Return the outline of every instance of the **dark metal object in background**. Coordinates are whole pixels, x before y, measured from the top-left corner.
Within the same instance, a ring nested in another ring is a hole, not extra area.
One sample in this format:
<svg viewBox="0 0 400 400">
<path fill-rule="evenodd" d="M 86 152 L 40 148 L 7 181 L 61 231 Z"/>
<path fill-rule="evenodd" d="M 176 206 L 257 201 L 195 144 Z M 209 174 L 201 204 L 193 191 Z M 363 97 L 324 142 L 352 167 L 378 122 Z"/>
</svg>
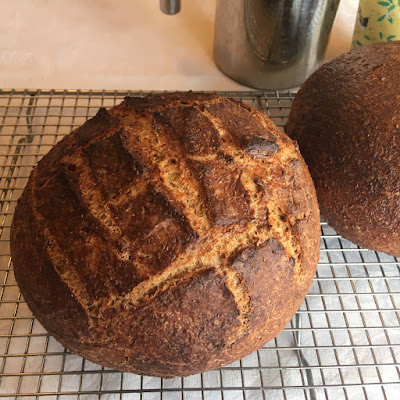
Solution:
<svg viewBox="0 0 400 400">
<path fill-rule="evenodd" d="M 260 89 L 284 89 L 300 86 L 310 74 L 322 64 L 326 47 L 333 22 L 340 0 L 217 0 L 215 27 L 214 58 L 217 65 L 226 75 L 243 84 Z"/>
<path fill-rule="evenodd" d="M 162 12 L 168 15 L 173 15 L 179 13 L 180 9 L 180 0 L 160 0 L 160 8 Z"/>
</svg>

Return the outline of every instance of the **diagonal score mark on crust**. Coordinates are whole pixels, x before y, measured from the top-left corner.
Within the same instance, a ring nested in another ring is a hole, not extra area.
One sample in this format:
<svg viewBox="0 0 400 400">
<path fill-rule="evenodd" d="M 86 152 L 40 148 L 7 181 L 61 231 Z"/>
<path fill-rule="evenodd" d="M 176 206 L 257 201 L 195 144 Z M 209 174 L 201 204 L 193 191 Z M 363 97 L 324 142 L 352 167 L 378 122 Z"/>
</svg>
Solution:
<svg viewBox="0 0 400 400">
<path fill-rule="evenodd" d="M 283 142 L 282 138 L 277 134 L 278 131 L 285 133 L 272 122 L 266 114 L 256 109 L 250 109 L 250 113 L 259 121 L 266 130 L 274 132 L 279 142 Z M 281 146 L 277 153 L 269 157 L 271 159 L 275 157 L 275 159 L 281 160 L 286 163 L 289 163 L 300 158 L 298 154 L 297 154 L 292 150 L 292 146 Z M 295 146 L 297 146 L 296 142 L 287 137 L 287 141 L 291 143 Z M 241 104 L 242 107 L 248 109 L 244 104 Z"/>
<path fill-rule="evenodd" d="M 75 273 L 73 268 L 69 267 L 70 262 L 63 254 L 63 252 L 54 237 L 51 236 L 50 231 L 47 225 L 47 220 L 39 213 L 36 201 L 36 197 L 32 194 L 36 187 L 36 181 L 37 169 L 34 169 L 31 175 L 31 185 L 27 184 L 28 198 L 31 203 L 32 215 L 34 219 L 41 228 L 41 230 L 45 243 L 49 243 L 50 245 L 43 247 L 48 255 L 54 269 L 60 278 L 67 286 L 73 295 L 75 299 L 81 306 L 88 317 L 89 321 L 91 321 L 89 308 L 92 306 L 92 301 L 88 293 L 85 289 L 83 285 L 77 285 L 80 281 L 79 276 Z"/>
<path fill-rule="evenodd" d="M 212 227 L 213 223 L 207 211 L 207 206 L 202 198 L 199 194 L 202 190 L 201 186 L 187 164 L 185 157 L 180 150 L 175 147 L 171 146 L 162 126 L 155 130 L 151 122 L 137 115 L 129 117 L 133 119 L 122 135 L 123 142 L 125 149 L 136 158 L 140 158 L 143 163 L 158 171 L 159 174 L 156 186 L 177 209 L 181 211 L 194 231 L 200 236 L 204 236 Z"/>
<path fill-rule="evenodd" d="M 266 202 L 262 200 L 262 196 L 256 188 L 256 184 L 250 175 L 242 170 L 241 179 L 243 185 L 249 195 L 250 201 L 250 206 L 253 210 L 255 219 L 265 218 L 267 212 L 269 226 L 272 235 L 281 243 L 288 255 L 294 259 L 295 265 L 294 273 L 297 280 L 301 280 L 301 269 L 302 256 L 300 242 L 297 234 L 292 225 L 293 219 L 285 219 L 286 225 L 281 218 L 283 214 L 277 205 L 271 201 Z M 222 150 L 233 158 L 238 164 L 259 172 L 262 171 L 263 180 L 267 181 L 270 179 L 272 168 L 280 164 L 287 167 L 293 161 L 301 158 L 301 156 L 295 152 L 291 146 L 279 146 L 279 150 L 275 154 L 269 155 L 267 159 L 263 160 L 255 160 L 244 151 L 237 148 L 236 144 L 223 125 L 223 122 L 217 117 L 212 115 L 206 110 L 201 111 L 207 116 L 216 128 L 223 140 Z M 274 128 L 264 115 L 257 111 L 250 110 L 251 114 L 258 119 L 266 130 L 273 131 L 279 128 Z M 274 132 L 278 144 L 282 144 L 282 139 Z M 244 108 L 248 109 L 245 105 L 239 104 Z M 289 223 L 291 228 L 286 227 Z"/>
<path fill-rule="evenodd" d="M 123 230 L 112 216 L 109 205 L 118 206 L 119 203 L 129 200 L 134 202 L 136 197 L 144 193 L 152 180 L 147 180 L 148 172 L 142 173 L 142 180 L 133 186 L 130 186 L 126 191 L 115 198 L 111 199 L 106 202 L 101 191 L 94 179 L 92 170 L 89 166 L 84 153 L 81 151 L 75 153 L 73 158 L 66 157 L 61 160 L 64 162 L 69 162 L 76 167 L 77 176 L 85 177 L 85 179 L 77 179 L 78 190 L 80 191 L 80 196 L 81 200 L 88 211 L 102 228 L 109 233 L 110 237 L 116 240 L 120 244 L 119 249 L 114 249 L 111 245 L 109 249 L 119 260 L 124 261 L 129 260 L 130 252 L 123 249 L 130 249 L 132 242 L 124 234 Z M 141 263 L 135 268 L 140 269 L 143 275 L 150 275 L 152 271 L 143 263 Z"/>
<path fill-rule="evenodd" d="M 262 220 L 267 218 L 270 229 L 274 236 L 284 247 L 289 257 L 296 258 L 300 250 L 300 244 L 293 241 L 293 238 L 296 237 L 295 233 L 292 228 L 292 224 L 298 219 L 295 217 L 291 218 L 287 218 L 279 207 L 275 202 L 266 200 L 263 199 L 263 194 L 258 190 L 256 182 L 253 180 L 251 175 L 246 173 L 242 173 L 241 178 L 242 184 L 249 194 L 254 212 L 254 218 L 257 220 Z M 288 229 L 288 224 L 290 224 L 290 228 Z M 300 217 L 304 217 L 303 213 Z"/>
<path fill-rule="evenodd" d="M 296 214 L 287 216 L 286 220 L 290 225 L 293 235 L 290 239 L 290 244 L 293 249 L 296 249 L 294 258 L 295 262 L 295 275 L 300 285 L 305 278 L 302 272 L 303 253 L 304 249 L 301 247 L 299 233 L 294 227 L 300 220 L 308 220 L 312 213 L 313 206 L 312 197 L 307 191 L 306 186 L 300 184 L 300 188 L 307 205 L 307 210 L 301 210 Z M 293 151 L 290 152 L 288 145 L 282 155 L 282 162 L 290 166 L 294 162 L 302 161 L 302 169 L 304 174 L 309 176 L 310 181 L 312 182 L 307 166 L 302 157 L 298 148 L 297 142 L 292 140 L 288 136 L 284 140 L 292 143 L 298 151 L 293 158 Z M 248 109 L 261 123 L 265 128 L 277 132 L 281 131 L 267 116 L 266 114 L 256 109 L 250 109 L 242 103 L 241 106 Z M 297 239 L 297 243 L 293 242 L 295 237 Z M 319 217 L 317 222 L 319 228 Z M 312 184 L 312 190 L 315 190 Z M 279 218 L 279 209 L 277 215 Z M 319 213 L 318 208 L 317 211 Z"/>
<path fill-rule="evenodd" d="M 134 308 L 138 307 L 141 303 L 174 286 L 179 279 L 189 277 L 197 272 L 213 267 L 226 276 L 229 289 L 233 296 L 240 312 L 239 319 L 243 326 L 247 324 L 248 316 L 251 310 L 251 300 L 245 280 L 237 271 L 225 264 L 227 259 L 248 247 L 253 245 L 257 246 L 270 239 L 275 239 L 281 243 L 285 250 L 288 258 L 293 258 L 295 262 L 294 275 L 300 280 L 299 272 L 301 257 L 299 249 L 299 243 L 293 240 L 293 231 L 289 229 L 279 217 L 279 211 L 273 203 L 268 203 L 270 225 L 275 225 L 274 229 L 269 225 L 260 226 L 257 222 L 253 220 L 238 226 L 218 226 L 209 231 L 205 238 L 201 238 L 202 242 L 197 244 L 198 255 L 192 255 L 190 249 L 182 255 L 172 264 L 160 274 L 154 276 L 148 280 L 140 283 L 128 293 L 123 296 L 110 298 L 110 302 L 114 305 L 120 302 L 127 303 Z M 221 257 L 221 250 L 225 251 L 224 257 Z"/>
<path fill-rule="evenodd" d="M 251 208 L 253 209 L 254 219 L 259 220 L 266 220 L 268 216 L 268 209 L 266 206 L 264 199 L 265 196 L 262 191 L 258 188 L 257 184 L 254 179 L 254 174 L 251 174 L 246 171 L 242 171 L 240 178 L 243 186 L 247 192 L 249 196 Z"/>
<path fill-rule="evenodd" d="M 225 266 L 221 266 L 221 270 L 224 276 L 226 277 L 227 287 L 233 296 L 239 311 L 238 318 L 243 328 L 247 326 L 249 322 L 249 317 L 252 310 L 252 304 L 248 286 L 246 281 L 243 275 L 234 268 L 226 265 Z"/>
<path fill-rule="evenodd" d="M 84 179 L 77 179 L 76 182 L 80 192 L 80 198 L 88 210 L 102 225 L 105 229 L 111 233 L 121 236 L 122 234 L 121 228 L 117 225 L 112 217 L 108 206 L 104 200 L 103 196 L 96 182 L 94 181 L 92 172 L 86 160 L 82 150 L 81 150 L 72 156 L 63 157 L 60 161 L 61 163 L 66 162 L 71 164 L 76 168 L 76 172 L 80 177 L 84 177 Z"/>
<path fill-rule="evenodd" d="M 272 226 L 271 231 L 280 244 L 283 246 L 288 257 L 294 259 L 294 277 L 298 284 L 300 285 L 303 278 L 302 273 L 302 254 L 299 237 L 290 220 L 286 219 L 282 222 L 282 211 L 274 204 L 269 203 L 269 220 Z"/>
<path fill-rule="evenodd" d="M 196 246 L 197 254 L 193 255 L 190 248 L 161 273 L 146 281 L 142 282 L 125 295 L 113 300 L 128 302 L 133 306 L 137 306 L 143 301 L 174 284 L 177 279 L 189 276 L 199 271 L 212 267 L 219 269 L 224 265 L 226 258 L 251 245 L 262 243 L 270 238 L 270 231 L 268 226 L 260 227 L 257 221 L 250 221 L 239 225 L 223 226 L 217 226 L 212 229 L 202 238 L 197 241 Z M 225 256 L 220 256 L 222 252 Z"/>
<path fill-rule="evenodd" d="M 268 155 L 265 159 L 262 160 L 253 158 L 242 149 L 238 148 L 234 140 L 225 128 L 223 122 L 218 117 L 213 115 L 205 109 L 201 110 L 199 109 L 211 122 L 219 133 L 222 140 L 221 150 L 232 157 L 237 164 L 248 167 L 250 166 L 260 168 L 265 168 L 268 172 L 268 166 L 273 165 L 282 161 L 286 163 L 299 158 L 299 157 L 290 146 L 279 146 L 279 149 L 273 154 Z M 256 118 L 257 118 L 266 130 L 271 131 L 271 128 L 259 114 L 255 112 L 251 114 Z M 282 143 L 281 137 L 274 133 L 278 144 Z"/>
<path fill-rule="evenodd" d="M 294 227 L 294 223 L 300 218 L 304 218 L 304 214 L 302 214 L 298 217 L 287 218 L 285 214 L 274 201 L 265 201 L 263 198 L 263 194 L 258 190 L 257 185 L 252 176 L 246 173 L 242 173 L 241 178 L 242 184 L 249 194 L 251 201 L 251 205 L 254 212 L 254 218 L 257 220 L 261 220 L 267 218 L 271 234 L 284 248 L 288 258 L 293 258 L 294 262 L 295 262 L 294 273 L 295 278 L 299 281 L 301 280 L 301 268 L 302 256 L 299 238 Z"/>
<path fill-rule="evenodd" d="M 83 151 L 74 153 L 74 157 L 70 158 L 69 156 L 62 159 L 63 162 L 68 162 L 75 166 L 78 175 L 86 178 L 84 179 L 77 179 L 78 190 L 80 191 L 80 197 L 84 205 L 88 211 L 93 217 L 102 227 L 107 232 L 121 243 L 125 245 L 124 248 L 129 248 L 131 243 L 124 237 L 124 233 L 120 226 L 117 224 L 110 211 L 109 205 L 118 205 L 119 202 L 126 201 L 128 197 L 132 202 L 139 195 L 145 192 L 150 182 L 144 178 L 140 183 L 130 187 L 125 193 L 117 197 L 106 202 L 101 191 L 94 179 L 92 171 L 90 168 Z M 125 252 L 116 250 L 114 253 L 120 260 L 128 260 L 129 254 Z M 139 266 L 146 271 L 145 265 Z"/>
</svg>

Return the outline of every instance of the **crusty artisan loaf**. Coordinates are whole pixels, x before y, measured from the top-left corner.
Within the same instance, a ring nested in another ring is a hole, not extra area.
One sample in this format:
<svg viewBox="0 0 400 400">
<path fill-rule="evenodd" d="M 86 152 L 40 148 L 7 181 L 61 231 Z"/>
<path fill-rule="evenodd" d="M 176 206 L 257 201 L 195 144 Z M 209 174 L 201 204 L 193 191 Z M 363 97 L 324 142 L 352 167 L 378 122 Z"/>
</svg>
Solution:
<svg viewBox="0 0 400 400">
<path fill-rule="evenodd" d="M 300 150 L 308 165 L 315 184 L 322 214 L 330 225 L 340 234 L 359 245 L 400 257 L 400 53 L 400 42 L 390 42 L 360 48 L 338 57 L 320 68 L 304 83 L 294 101 L 286 128 L 288 134 L 299 143 Z"/>
<path fill-rule="evenodd" d="M 47 330 L 69 349 L 96 363 L 121 370 L 166 377 L 192 374 L 221 366 L 246 355 L 262 346 L 284 328 L 304 299 L 316 269 L 319 252 L 319 213 L 314 187 L 305 164 L 293 142 L 262 113 L 241 103 L 210 94 L 175 93 L 138 98 L 130 98 L 108 111 L 101 109 L 96 116 L 62 140 L 39 162 L 19 200 L 13 221 L 11 246 L 16 278 L 25 299 L 34 314 Z"/>
</svg>

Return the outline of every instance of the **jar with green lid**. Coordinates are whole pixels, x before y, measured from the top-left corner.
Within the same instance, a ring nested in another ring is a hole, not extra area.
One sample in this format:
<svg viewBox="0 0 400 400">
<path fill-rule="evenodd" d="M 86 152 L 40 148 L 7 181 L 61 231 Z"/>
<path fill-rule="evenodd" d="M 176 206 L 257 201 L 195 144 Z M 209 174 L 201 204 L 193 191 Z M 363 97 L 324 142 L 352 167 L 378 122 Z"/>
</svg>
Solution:
<svg viewBox="0 0 400 400">
<path fill-rule="evenodd" d="M 400 40 L 400 0 L 360 0 L 355 26 L 352 43 L 353 48 L 370 44 L 377 42 L 382 42 L 396 40 Z"/>
</svg>

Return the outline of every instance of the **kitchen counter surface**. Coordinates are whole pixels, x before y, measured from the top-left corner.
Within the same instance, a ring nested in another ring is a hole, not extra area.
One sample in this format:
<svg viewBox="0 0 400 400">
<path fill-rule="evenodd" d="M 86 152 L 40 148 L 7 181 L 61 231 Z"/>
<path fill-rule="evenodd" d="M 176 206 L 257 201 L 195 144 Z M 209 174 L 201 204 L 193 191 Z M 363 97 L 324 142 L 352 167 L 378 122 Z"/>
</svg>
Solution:
<svg viewBox="0 0 400 400">
<path fill-rule="evenodd" d="M 161 13 L 158 0 L 71 0 L 67 1 L 25 0 L 18 1 L 4 0 L 0 4 L 2 23 L 0 27 L 0 88 L 51 88 L 177 90 L 239 90 L 245 88 L 222 74 L 213 62 L 213 47 L 215 0 L 183 0 L 181 13 L 171 17 Z M 339 8 L 326 55 L 327 60 L 348 50 L 350 46 L 358 1 L 354 0 L 342 0 Z"/>
</svg>

